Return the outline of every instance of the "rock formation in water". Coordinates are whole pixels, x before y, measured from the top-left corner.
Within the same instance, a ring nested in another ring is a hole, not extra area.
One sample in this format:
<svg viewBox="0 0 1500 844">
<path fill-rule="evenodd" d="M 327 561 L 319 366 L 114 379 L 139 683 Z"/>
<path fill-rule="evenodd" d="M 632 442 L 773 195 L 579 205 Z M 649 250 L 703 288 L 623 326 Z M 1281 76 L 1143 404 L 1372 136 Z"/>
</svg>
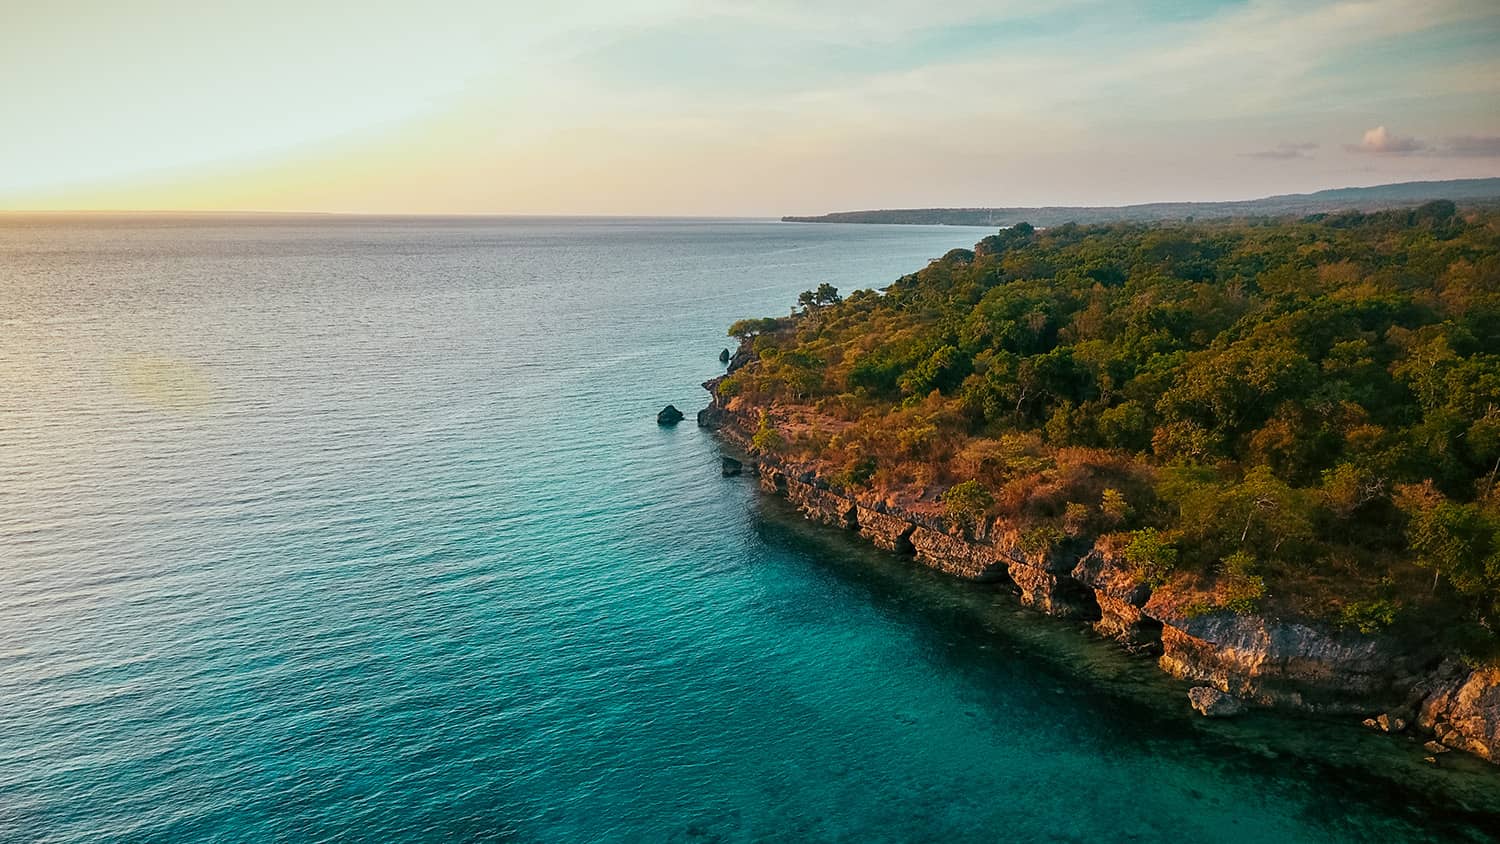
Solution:
<svg viewBox="0 0 1500 844">
<path fill-rule="evenodd" d="M 1191 706 L 1202 715 L 1209 717 L 1227 717 L 1239 714 L 1245 709 L 1242 701 L 1211 686 L 1199 686 L 1189 689 L 1188 696 Z"/>
<path fill-rule="evenodd" d="M 684 418 L 684 414 L 673 405 L 669 404 L 660 411 L 657 416 L 657 421 L 659 425 L 675 425 Z"/>
</svg>

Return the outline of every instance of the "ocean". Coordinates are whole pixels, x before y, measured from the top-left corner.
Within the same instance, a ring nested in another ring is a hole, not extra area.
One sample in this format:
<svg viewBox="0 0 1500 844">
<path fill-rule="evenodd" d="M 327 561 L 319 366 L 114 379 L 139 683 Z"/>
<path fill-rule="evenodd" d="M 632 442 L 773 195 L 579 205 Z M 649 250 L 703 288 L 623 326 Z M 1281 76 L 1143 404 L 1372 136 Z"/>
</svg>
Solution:
<svg viewBox="0 0 1500 844">
<path fill-rule="evenodd" d="M 40 842 L 347 841 L 1199 841 L 1236 842 L 1483 840 L 1500 826 L 1500 770 L 1453 753 L 1433 768 L 1416 741 L 1373 735 L 1354 721 L 1262 714 L 1213 723 L 1190 715 L 1183 686 L 1074 625 L 1026 612 L 1003 590 L 949 579 L 797 518 L 746 478 L 721 478 L 715 440 L 692 423 L 733 319 L 787 312 L 801 289 L 879 287 L 986 232 L 971 228 L 790 224 L 751 220 L 131 216 L 0 216 L 0 841 Z M 654 414 L 671 402 L 690 416 L 678 427 L 658 427 Z"/>
</svg>

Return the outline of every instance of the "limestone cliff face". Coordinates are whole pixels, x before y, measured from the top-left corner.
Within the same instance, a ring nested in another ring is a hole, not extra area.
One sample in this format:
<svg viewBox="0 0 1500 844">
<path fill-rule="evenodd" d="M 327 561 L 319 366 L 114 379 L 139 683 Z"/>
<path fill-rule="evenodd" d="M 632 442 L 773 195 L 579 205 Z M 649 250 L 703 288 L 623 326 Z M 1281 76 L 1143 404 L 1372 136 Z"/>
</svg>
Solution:
<svg viewBox="0 0 1500 844">
<path fill-rule="evenodd" d="M 1463 673 L 1439 683 L 1438 688 L 1423 701 L 1418 716 L 1418 725 L 1434 733 L 1439 741 L 1448 746 L 1464 750 L 1496 763 L 1500 763 L 1500 668 L 1486 668 Z"/>
<path fill-rule="evenodd" d="M 1090 621 L 1098 634 L 1115 639 L 1134 652 L 1160 653 L 1158 665 L 1172 676 L 1203 683 L 1234 699 L 1218 701 L 1214 712 L 1232 712 L 1240 703 L 1323 712 L 1373 714 L 1388 710 L 1411 714 L 1420 705 L 1419 725 L 1447 744 L 1500 763 L 1500 669 L 1433 674 L 1437 656 L 1417 644 L 1318 627 L 1313 624 L 1223 611 L 1195 614 L 1183 610 L 1182 595 L 1165 595 L 1146 584 L 1125 563 L 1118 550 L 1101 541 L 1089 547 L 1062 547 L 1042 554 L 1025 551 L 1019 532 L 997 524 L 972 536 L 929 514 L 911 512 L 868 496 L 843 494 L 819 476 L 819 467 L 763 458 L 745 464 L 765 492 L 784 497 L 809 519 L 858 533 L 873 544 L 959 578 L 1013 586 L 1023 604 L 1048 614 Z M 718 397 L 698 415 L 699 424 L 714 428 L 725 443 L 747 454 L 756 421 L 745 408 L 737 414 Z M 719 381 L 704 384 L 712 392 Z"/>
<path fill-rule="evenodd" d="M 1101 616 L 1092 626 L 1100 635 L 1115 639 L 1135 650 L 1160 650 L 1162 623 L 1145 614 L 1144 608 L 1151 595 L 1151 589 L 1144 581 L 1134 574 L 1114 550 L 1096 545 L 1081 557 L 1071 573 L 1073 578 L 1092 591 Z"/>
<path fill-rule="evenodd" d="M 857 527 L 855 502 L 812 483 L 792 478 L 784 478 L 779 485 L 784 490 L 783 494 L 808 518 L 814 521 L 845 529 L 853 529 Z"/>
<path fill-rule="evenodd" d="M 910 536 L 910 542 L 914 549 L 917 560 L 928 566 L 966 579 L 983 582 L 1003 581 L 1008 579 L 1008 561 L 992 547 L 940 532 L 925 526 L 915 526 Z"/>
<path fill-rule="evenodd" d="M 1190 617 L 1154 598 L 1145 604 L 1144 611 L 1162 623 L 1160 667 L 1176 677 L 1206 682 L 1219 689 L 1256 704 L 1313 711 L 1363 713 L 1412 705 L 1413 691 L 1422 680 L 1422 657 L 1403 652 L 1391 641 L 1358 634 L 1324 630 L 1306 624 L 1222 611 Z"/>
<path fill-rule="evenodd" d="M 1092 620 L 1100 618 L 1100 609 L 1091 590 L 1070 575 L 1078 559 L 1078 550 L 1063 547 L 1040 552 L 1026 550 L 1018 530 L 991 528 L 992 543 L 1010 561 L 1009 570 L 1011 578 L 1019 590 L 1022 603 L 1053 616 Z"/>
<path fill-rule="evenodd" d="M 910 521 L 870 506 L 856 505 L 856 520 L 860 534 L 873 544 L 886 550 L 906 554 L 915 554 L 916 550 L 911 538 L 917 526 Z"/>
</svg>

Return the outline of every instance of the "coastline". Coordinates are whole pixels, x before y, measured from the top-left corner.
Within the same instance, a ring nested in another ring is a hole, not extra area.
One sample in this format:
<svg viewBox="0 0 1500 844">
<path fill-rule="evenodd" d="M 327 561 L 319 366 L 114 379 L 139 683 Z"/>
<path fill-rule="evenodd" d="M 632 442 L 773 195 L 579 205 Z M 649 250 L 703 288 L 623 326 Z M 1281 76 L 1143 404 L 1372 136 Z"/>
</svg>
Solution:
<svg viewBox="0 0 1500 844">
<path fill-rule="evenodd" d="M 1071 223 L 1084 224 L 1200 220 L 1342 212 L 1352 210 L 1365 212 L 1414 207 L 1433 200 L 1461 200 L 1470 205 L 1500 203 L 1500 178 L 1472 178 L 1430 181 L 1415 181 L 1334 188 L 1299 194 L 1284 194 L 1236 200 L 1196 202 L 1190 201 L 1153 202 L 1113 206 L 1032 206 L 869 209 L 840 211 L 814 215 L 783 215 L 781 222 L 907 225 L 940 225 L 1006 227 L 1024 222 L 1043 227 Z"/>
<path fill-rule="evenodd" d="M 1415 733 L 1437 765 L 1448 750 L 1460 750 L 1500 766 L 1500 668 L 1466 666 L 1414 642 L 1327 627 L 1312 621 L 1218 611 L 1197 613 L 1178 595 L 1151 586 L 1131 571 L 1120 549 L 1107 538 L 1038 553 L 1025 550 L 1020 533 L 997 524 L 974 535 L 949 526 L 941 517 L 914 511 L 869 495 L 846 495 L 827 480 L 831 472 L 815 463 L 792 464 L 756 452 L 750 440 L 762 409 L 724 401 L 716 389 L 723 375 L 703 383 L 713 399 L 697 416 L 698 426 L 710 429 L 735 456 L 725 458 L 725 474 L 753 473 L 762 492 L 784 498 L 806 519 L 852 532 L 871 544 L 951 576 L 1010 589 L 1026 608 L 1054 617 L 1088 623 L 1093 631 L 1141 658 L 1154 658 L 1160 671 L 1193 684 L 1188 696 L 1194 708 L 1206 716 L 1231 716 L 1250 706 L 1355 718 L 1370 728 L 1392 734 Z M 754 363 L 753 353 L 743 347 L 729 363 L 729 372 Z"/>
</svg>

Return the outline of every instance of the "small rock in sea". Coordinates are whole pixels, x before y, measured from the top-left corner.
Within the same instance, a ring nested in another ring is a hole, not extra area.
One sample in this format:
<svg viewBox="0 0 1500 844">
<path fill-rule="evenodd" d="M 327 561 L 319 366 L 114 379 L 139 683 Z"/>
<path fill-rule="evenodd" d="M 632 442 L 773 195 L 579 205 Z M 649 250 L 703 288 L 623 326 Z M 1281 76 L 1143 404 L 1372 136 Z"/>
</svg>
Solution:
<svg viewBox="0 0 1500 844">
<path fill-rule="evenodd" d="M 742 474 L 743 466 L 740 460 L 726 456 L 721 458 L 722 474 L 725 477 L 737 476 Z"/>
<path fill-rule="evenodd" d="M 1390 733 L 1397 733 L 1401 732 L 1406 728 L 1406 724 L 1405 720 L 1399 717 L 1390 715 L 1389 713 L 1383 713 L 1376 718 L 1377 724 L 1381 730 Z"/>
<path fill-rule="evenodd" d="M 1373 729 L 1379 729 L 1380 725 L 1375 718 L 1367 718 L 1362 721 L 1363 726 Z"/>
<path fill-rule="evenodd" d="M 1450 752 L 1451 749 L 1445 745 L 1437 741 L 1429 740 L 1424 744 L 1424 748 L 1434 755 Z"/>
<path fill-rule="evenodd" d="M 1188 696 L 1193 708 L 1203 715 L 1210 717 L 1227 717 L 1241 713 L 1244 708 L 1243 704 L 1238 698 L 1211 687 L 1202 686 L 1192 688 L 1188 691 Z"/>
<path fill-rule="evenodd" d="M 729 348 L 724 348 L 719 355 L 719 362 L 727 364 L 731 358 L 731 354 Z"/>
<path fill-rule="evenodd" d="M 1437 758 L 1434 756 L 1428 756 L 1424 757 L 1424 761 L 1430 764 L 1437 765 Z"/>
<path fill-rule="evenodd" d="M 669 404 L 658 413 L 657 420 L 658 424 L 663 425 L 674 425 L 682 420 L 684 417 L 683 413 L 673 406 Z"/>
</svg>

